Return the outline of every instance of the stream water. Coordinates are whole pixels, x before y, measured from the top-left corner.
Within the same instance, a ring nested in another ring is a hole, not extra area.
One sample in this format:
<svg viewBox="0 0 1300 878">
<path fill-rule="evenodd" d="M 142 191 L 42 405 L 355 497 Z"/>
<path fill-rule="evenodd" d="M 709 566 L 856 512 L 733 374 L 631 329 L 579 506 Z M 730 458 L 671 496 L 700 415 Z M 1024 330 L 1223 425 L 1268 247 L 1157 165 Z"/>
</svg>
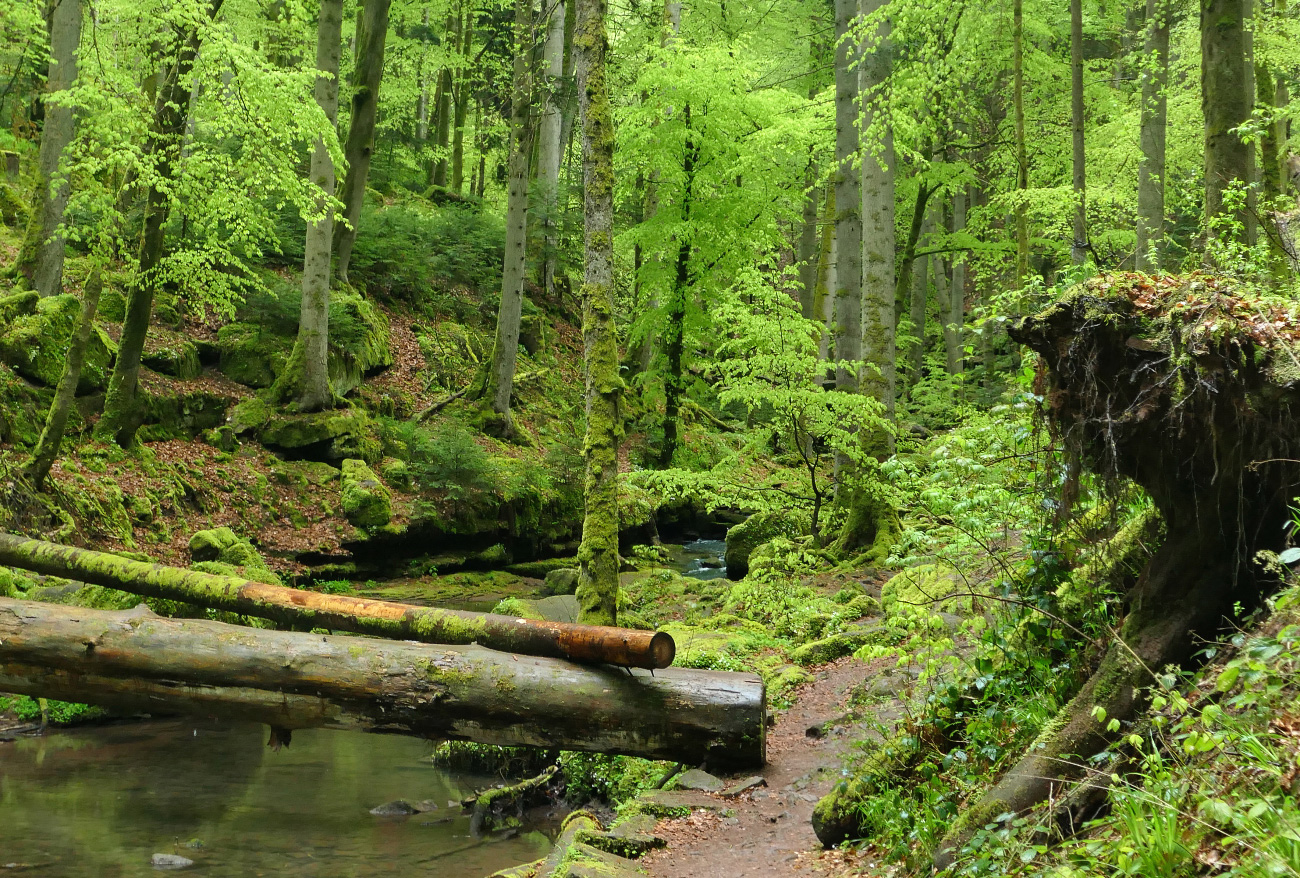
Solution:
<svg viewBox="0 0 1300 878">
<path fill-rule="evenodd" d="M 697 540 L 681 545 L 664 544 L 669 551 L 669 565 L 685 576 L 705 580 L 725 577 L 725 567 L 724 558 L 726 545 L 724 540 Z"/>
<path fill-rule="evenodd" d="M 470 836 L 468 816 L 451 804 L 497 779 L 452 773 L 429 763 L 430 743 L 413 738 L 323 730 L 295 730 L 291 746 L 276 752 L 267 748 L 265 726 L 176 719 L 63 731 L 0 745 L 0 870 L 70 878 L 127 878 L 157 874 L 149 860 L 154 853 L 179 854 L 194 861 L 193 873 L 219 878 L 292 875 L 326 877 L 438 875 L 442 878 L 480 878 L 496 870 L 543 856 L 552 844 L 544 833 L 531 832 L 505 839 L 477 839 Z M 410 801 L 431 800 L 438 809 L 408 817 L 375 817 L 368 809 L 399 798 Z"/>
</svg>

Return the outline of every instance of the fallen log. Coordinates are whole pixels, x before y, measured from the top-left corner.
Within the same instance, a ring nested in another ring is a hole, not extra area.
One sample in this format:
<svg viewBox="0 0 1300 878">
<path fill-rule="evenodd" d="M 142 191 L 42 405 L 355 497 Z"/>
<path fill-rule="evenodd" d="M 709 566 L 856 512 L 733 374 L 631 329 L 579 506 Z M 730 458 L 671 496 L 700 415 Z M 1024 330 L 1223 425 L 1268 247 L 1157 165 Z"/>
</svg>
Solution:
<svg viewBox="0 0 1300 878">
<path fill-rule="evenodd" d="M 173 600 L 265 619 L 297 628 L 325 628 L 373 636 L 445 644 L 477 644 L 506 652 L 651 669 L 668 668 L 675 656 L 675 643 L 667 633 L 522 619 L 500 615 L 465 612 L 313 592 L 127 559 L 120 556 L 56 544 L 0 532 L 0 564 L 117 589 L 133 594 Z"/>
<path fill-rule="evenodd" d="M 113 612 L 0 598 L 0 691 L 91 703 L 128 711 L 189 713 L 260 722 L 285 730 L 314 727 L 396 733 L 428 738 L 612 753 L 739 768 L 761 765 L 765 757 L 765 692 L 759 676 L 672 668 L 654 673 L 508 654 L 472 645 L 434 645 L 250 628 L 205 620 L 171 619 L 155 615 L 145 607 Z"/>
</svg>

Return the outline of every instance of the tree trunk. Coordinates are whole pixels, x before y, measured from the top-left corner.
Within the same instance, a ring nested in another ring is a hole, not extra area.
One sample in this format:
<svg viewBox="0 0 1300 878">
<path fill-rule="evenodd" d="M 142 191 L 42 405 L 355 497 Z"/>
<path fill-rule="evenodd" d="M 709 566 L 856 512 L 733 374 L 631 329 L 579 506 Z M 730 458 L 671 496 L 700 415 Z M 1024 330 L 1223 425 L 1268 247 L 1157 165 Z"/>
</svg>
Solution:
<svg viewBox="0 0 1300 878">
<path fill-rule="evenodd" d="M 1086 182 L 1084 117 L 1082 0 L 1070 0 L 1071 31 L 1070 29 L 1072 141 L 1072 178 L 1074 203 L 1072 257 L 1074 264 L 1081 265 L 1086 262 L 1088 241 L 1086 222 Z"/>
<path fill-rule="evenodd" d="M 801 315 L 806 319 L 813 319 L 815 314 L 814 303 L 818 271 L 818 210 L 820 198 L 817 185 L 817 167 L 811 156 L 805 174 L 805 190 L 797 255 L 799 278 L 799 298 Z"/>
<path fill-rule="evenodd" d="M 100 264 L 96 262 L 84 286 L 81 312 L 65 365 L 41 434 L 32 456 L 32 460 L 28 468 L 28 475 L 37 490 L 42 490 L 50 470 L 59 453 L 67 422 L 73 406 L 89 340 L 94 330 L 94 323 L 102 288 L 102 272 Z"/>
<path fill-rule="evenodd" d="M 614 129 L 606 71 L 607 36 L 605 22 L 607 0 L 574 0 L 577 8 L 573 44 L 582 128 L 585 266 L 582 293 L 586 416 L 584 501 L 585 505 L 578 594 L 583 623 L 613 625 L 617 618 L 618 568 L 618 450 L 623 431 L 620 406 L 623 384 L 618 372 L 618 350 L 614 314 L 613 265 L 613 172 Z"/>
<path fill-rule="evenodd" d="M 1016 187 L 1018 198 L 1015 209 L 1016 248 L 1015 289 L 1023 288 L 1028 274 L 1029 248 L 1027 191 L 1028 192 L 1028 163 L 1026 143 L 1023 90 L 1023 0 L 1013 0 L 1013 97 L 1014 135 L 1017 170 L 1017 180 Z"/>
<path fill-rule="evenodd" d="M 22 272 L 33 289 L 43 296 L 58 295 L 62 290 L 65 239 L 60 230 L 70 193 L 69 182 L 59 176 L 59 162 L 74 133 L 74 113 L 71 107 L 44 100 L 44 117 L 38 163 L 39 171 L 33 209 L 16 267 Z M 81 0 L 51 0 L 48 16 L 51 50 L 51 62 L 45 92 L 47 97 L 69 90 L 77 78 L 77 52 L 80 46 L 82 19 Z"/>
<path fill-rule="evenodd" d="M 864 58 L 860 70 L 864 110 L 862 130 L 869 136 L 879 128 L 879 144 L 864 142 L 861 178 L 862 277 L 861 284 L 862 305 L 860 358 L 868 364 L 861 377 L 862 392 L 880 402 L 884 418 L 891 422 L 895 419 L 896 386 L 895 225 L 895 162 L 892 125 L 886 112 L 879 122 L 873 103 L 886 87 L 890 71 L 890 24 L 886 18 L 879 26 L 880 44 Z M 880 429 L 863 436 L 864 448 L 870 455 L 883 459 L 893 453 L 894 443 L 892 433 Z M 888 0 L 862 0 L 863 15 L 871 15 L 884 7 Z M 917 198 L 917 209 L 924 213 L 925 199 Z"/>
<path fill-rule="evenodd" d="M 116 555 L 79 549 L 0 532 L 0 563 L 34 572 L 81 581 L 144 596 L 166 599 L 270 620 L 286 626 L 322 627 L 378 637 L 441 643 L 476 643 L 498 650 L 579 661 L 645 668 L 667 668 L 675 654 L 674 642 L 667 634 L 605 627 L 534 621 L 499 615 L 464 612 L 306 591 L 131 560 Z"/>
<path fill-rule="evenodd" d="M 328 329 L 330 272 L 334 215 L 335 169 L 324 137 L 314 144 L 309 172 L 312 180 L 321 191 L 317 204 L 322 216 L 307 227 L 305 246 L 299 331 L 287 365 L 275 385 L 275 396 L 282 402 L 292 402 L 300 412 L 320 411 L 334 404 L 328 378 Z M 342 0 L 322 0 L 318 26 L 315 92 L 316 101 L 332 127 L 337 117 L 338 101 L 338 78 L 341 50 Z"/>
<path fill-rule="evenodd" d="M 253 629 L 202 620 L 160 618 L 143 607 L 117 613 L 0 598 L 0 691 L 95 703 L 129 712 L 166 710 L 266 723 L 277 729 L 327 727 L 479 742 L 617 753 L 696 764 L 705 760 L 726 768 L 759 767 L 765 759 L 763 683 L 756 675 L 679 669 L 636 673 L 608 667 L 585 667 L 553 659 L 515 656 L 476 646 L 431 646 L 354 637 Z"/>
<path fill-rule="evenodd" d="M 1165 243 L 1164 218 L 1164 200 L 1166 165 L 1167 87 L 1169 69 L 1170 9 L 1169 0 L 1146 0 L 1147 36 L 1141 78 L 1142 83 L 1140 136 L 1142 159 L 1139 166 L 1137 234 L 1135 261 L 1136 270 L 1149 273 L 1157 271 L 1161 268 Z"/>
<path fill-rule="evenodd" d="M 924 362 L 926 321 L 928 306 L 930 275 L 929 256 L 915 257 L 916 242 L 911 240 L 909 249 L 913 255 L 911 268 L 909 314 L 915 340 L 909 352 L 910 367 L 909 384 L 913 387 L 921 380 Z M 935 226 L 932 209 L 926 215 L 921 228 L 918 232 L 918 238 L 927 237 Z M 906 266 L 908 253 L 904 252 L 903 261 Z"/>
<path fill-rule="evenodd" d="M 358 231 L 374 144 L 374 134 L 383 68 L 390 4 L 391 0 L 364 0 L 359 21 L 354 78 L 355 89 L 351 102 L 351 119 L 345 147 L 346 170 L 340 195 L 346 224 L 337 224 L 334 230 L 337 259 L 337 275 L 341 283 L 347 284 L 350 258 Z"/>
<path fill-rule="evenodd" d="M 452 67 L 447 63 L 442 69 L 438 92 L 437 123 L 435 131 L 435 143 L 439 150 L 431 181 L 433 186 L 446 187 L 448 180 L 448 149 L 450 141 L 451 115 L 451 100 L 454 87 Z M 456 16 L 449 14 L 446 22 L 445 37 L 452 40 L 454 46 L 458 41 Z"/>
<path fill-rule="evenodd" d="M 565 0 L 556 0 L 548 25 L 544 51 L 545 83 L 543 90 L 544 105 L 541 118 L 538 169 L 538 187 L 543 209 L 543 234 L 542 285 L 547 302 L 556 300 L 555 280 L 557 270 L 559 245 L 558 228 L 558 184 L 562 153 L 562 77 L 563 71 Z"/>
<path fill-rule="evenodd" d="M 136 270 L 127 296 L 126 309 L 116 360 L 107 391 L 103 413 L 95 432 L 127 448 L 133 442 L 142 420 L 137 392 L 141 356 L 150 323 L 159 267 L 164 255 L 165 225 L 171 202 L 171 185 L 186 121 L 184 109 L 190 106 L 190 75 L 199 50 L 201 37 L 197 27 L 177 39 L 176 63 L 171 66 L 157 91 L 151 136 L 145 148 L 146 157 L 153 160 L 153 182 L 146 196 L 144 225 Z M 219 13 L 223 0 L 209 0 L 208 15 L 213 19 Z"/>
<path fill-rule="evenodd" d="M 966 261 L 963 254 L 956 253 L 952 261 L 952 274 L 948 300 L 948 310 L 943 320 L 947 370 L 950 375 L 962 374 L 963 369 L 963 346 L 962 331 L 964 323 L 964 314 L 966 275 Z M 964 231 L 966 218 L 967 194 L 965 187 L 960 187 L 953 193 L 952 228 L 954 235 Z"/>
<path fill-rule="evenodd" d="M 515 50 L 511 104 L 511 137 L 508 164 L 508 183 L 505 249 L 500 303 L 488 390 L 492 408 L 500 421 L 502 436 L 511 434 L 510 404 L 517 358 L 525 274 L 529 196 L 529 169 L 534 137 L 534 122 L 531 112 L 532 88 L 532 0 L 515 0 Z"/>
<path fill-rule="evenodd" d="M 1253 243 L 1254 218 L 1244 200 L 1234 209 L 1224 203 L 1224 194 L 1234 186 L 1248 186 L 1252 181 L 1252 147 L 1235 131 L 1251 117 L 1253 97 L 1251 70 L 1248 65 L 1246 24 L 1251 0 L 1203 0 L 1201 9 L 1202 87 L 1202 106 L 1205 123 L 1205 217 L 1208 231 L 1212 222 L 1228 220 L 1234 223 L 1232 237 L 1245 244 Z"/>
<path fill-rule="evenodd" d="M 813 301 L 813 318 L 821 323 L 822 329 L 819 344 L 819 359 L 824 362 L 830 358 L 830 351 L 835 281 L 834 272 L 837 255 L 834 248 L 835 218 L 835 185 L 829 182 L 825 188 L 815 290 Z"/>
<path fill-rule="evenodd" d="M 465 126 L 470 98 L 470 90 L 467 80 L 467 73 L 473 37 L 473 24 L 474 10 L 471 8 L 464 13 L 464 22 L 461 32 L 461 55 L 465 65 L 457 78 L 453 92 L 454 111 L 452 143 L 451 189 L 458 194 L 462 193 L 464 182 L 464 140 Z"/>
<path fill-rule="evenodd" d="M 859 146 L 859 78 L 856 66 L 858 51 L 852 30 L 858 17 L 858 0 L 835 0 L 836 31 L 835 92 L 836 165 L 834 173 L 835 237 L 837 252 L 833 344 L 836 363 L 835 386 L 841 392 L 856 393 L 858 388 L 858 370 L 856 365 L 843 365 L 845 361 L 855 364 L 861 359 L 862 279 L 862 230 L 860 176 L 854 164 L 857 159 Z M 846 465 L 837 455 L 837 470 Z"/>
<path fill-rule="evenodd" d="M 682 230 L 679 237 L 673 283 L 664 319 L 663 342 L 666 362 L 664 379 L 665 405 L 663 444 L 660 451 L 659 464 L 661 468 L 670 468 L 679 440 L 679 416 L 681 400 L 685 392 L 685 382 L 683 366 L 686 312 L 690 294 L 690 256 L 692 248 L 691 222 L 692 196 L 698 150 L 691 127 L 691 108 L 689 102 L 683 106 L 684 137 L 683 168 L 683 188 L 680 219 Z"/>
</svg>

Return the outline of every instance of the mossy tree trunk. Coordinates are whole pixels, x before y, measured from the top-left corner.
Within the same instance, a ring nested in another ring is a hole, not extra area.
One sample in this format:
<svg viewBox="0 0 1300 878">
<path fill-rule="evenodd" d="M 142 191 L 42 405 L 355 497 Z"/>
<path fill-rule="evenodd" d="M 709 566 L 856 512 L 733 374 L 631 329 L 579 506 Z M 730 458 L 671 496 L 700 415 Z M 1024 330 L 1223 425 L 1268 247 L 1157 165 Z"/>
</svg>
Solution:
<svg viewBox="0 0 1300 878">
<path fill-rule="evenodd" d="M 822 329 L 819 345 L 819 359 L 825 361 L 830 357 L 831 335 L 833 316 L 833 283 L 836 254 L 834 248 L 835 224 L 835 185 L 829 182 L 825 188 L 817 261 L 816 284 L 813 297 L 813 318 L 821 323 Z"/>
<path fill-rule="evenodd" d="M 1070 48 L 1072 147 L 1073 223 L 1072 261 L 1077 265 L 1085 264 L 1087 257 L 1088 238 L 1086 219 L 1086 180 L 1084 116 L 1083 57 L 1083 27 L 1082 0 L 1070 0 Z"/>
<path fill-rule="evenodd" d="M 292 403 L 299 411 L 310 412 L 329 408 L 334 402 L 328 376 L 328 330 L 331 260 L 335 207 L 335 169 L 327 141 L 321 136 L 313 147 L 309 171 L 311 179 L 320 190 L 317 205 L 322 215 L 307 227 L 305 244 L 299 331 L 288 362 L 272 389 L 279 401 Z M 336 122 L 339 96 L 338 82 L 341 48 L 342 0 L 322 0 L 317 32 L 315 99 L 331 126 Z"/>
<path fill-rule="evenodd" d="M 435 143 L 438 149 L 438 157 L 431 170 L 430 182 L 433 186 L 446 187 L 448 180 L 448 149 L 450 142 L 452 108 L 451 103 L 455 86 L 453 70 L 450 64 L 445 64 L 441 70 L 436 101 Z M 455 14 L 449 13 L 446 20 L 443 38 L 454 45 L 458 45 L 457 20 Z"/>
<path fill-rule="evenodd" d="M 1252 73 L 1247 50 L 1247 22 L 1250 17 L 1251 0 L 1201 0 L 1201 84 L 1204 124 L 1205 220 L 1208 227 L 1217 220 L 1231 220 L 1235 227 L 1232 237 L 1247 245 L 1254 241 L 1254 217 L 1248 199 L 1237 198 L 1237 207 L 1225 206 L 1225 193 L 1235 186 L 1247 186 L 1253 181 L 1253 147 L 1241 136 L 1240 129 L 1251 117 L 1254 93 Z"/>
<path fill-rule="evenodd" d="M 156 93 L 151 137 L 147 140 L 146 155 L 153 165 L 153 181 L 146 195 L 144 224 L 136 269 L 128 292 L 125 315 L 116 359 L 107 390 L 103 414 L 97 427 L 97 433 L 125 447 L 131 445 L 142 422 L 138 392 L 138 379 L 144 345 L 152 315 L 152 306 L 164 254 L 165 226 L 171 205 L 171 185 L 186 126 L 186 111 L 190 105 L 190 75 L 199 52 L 201 37 L 197 27 L 178 37 L 175 47 L 176 61 L 166 71 Z M 224 0 L 209 0 L 208 13 L 210 18 L 216 18 Z"/>
<path fill-rule="evenodd" d="M 83 288 L 81 312 L 62 375 L 27 472 L 36 490 L 42 490 L 51 468 L 59 453 L 66 426 L 74 404 L 76 390 L 84 363 L 89 340 L 94 330 L 94 323 L 102 288 L 102 266 L 96 262 Z"/>
<path fill-rule="evenodd" d="M 894 294 L 899 307 L 906 301 L 916 340 L 910 351 L 908 382 L 913 385 L 919 380 L 923 358 L 925 318 L 929 282 L 928 269 L 928 256 L 916 256 L 919 241 L 932 227 L 932 218 L 928 210 L 929 202 L 934 189 L 921 182 L 918 189 L 903 251 L 900 255 Z"/>
<path fill-rule="evenodd" d="M 494 349 L 488 377 L 487 397 L 504 436 L 512 432 L 510 406 L 517 360 L 525 275 L 529 202 L 530 162 L 535 134 L 535 120 L 532 113 L 533 68 L 532 0 L 515 0 L 515 44 L 511 106 L 511 136 L 508 161 L 508 179 L 505 244 L 501 293 Z"/>
<path fill-rule="evenodd" d="M 1015 289 L 1023 288 L 1028 274 L 1029 260 L 1028 206 L 1026 201 L 1029 185 L 1029 174 L 1025 127 L 1024 98 L 1024 50 L 1023 0 L 1013 0 L 1013 103 L 1014 137 L 1017 173 L 1016 189 L 1018 197 L 1015 209 L 1015 232 L 1016 244 Z"/>
<path fill-rule="evenodd" d="M 0 691 L 93 703 L 128 711 L 171 711 L 270 724 L 282 743 L 293 729 L 318 727 L 369 731 L 494 744 L 617 753 L 697 764 L 704 761 L 735 769 L 760 767 L 765 757 L 764 685 L 758 675 L 669 668 L 652 674 L 504 653 L 478 646 L 430 645 L 241 627 L 210 621 L 161 618 L 142 606 L 119 613 L 0 598 Z"/>
<path fill-rule="evenodd" d="M 585 390 L 587 422 L 584 449 L 585 468 L 583 537 L 579 552 L 580 572 L 577 593 L 581 609 L 580 621 L 591 624 L 615 624 L 617 618 L 619 513 L 618 506 L 618 449 L 624 432 L 620 407 L 623 384 L 618 372 L 618 347 L 614 320 L 613 271 L 613 163 L 614 131 L 606 69 L 608 45 L 605 22 L 606 0 L 574 0 L 576 8 L 573 48 L 581 118 L 584 192 L 584 282 L 582 288 Z"/>
<path fill-rule="evenodd" d="M 451 158 L 451 177 L 450 188 L 459 195 L 464 189 L 464 141 L 465 127 L 471 91 L 467 82 L 467 71 L 473 36 L 473 19 L 476 12 L 472 7 L 463 12 L 463 24 L 460 28 L 460 43 L 463 68 L 456 78 L 452 92 L 453 112 Z"/>
<path fill-rule="evenodd" d="M 805 172 L 805 187 L 797 255 L 798 265 L 800 313 L 806 319 L 814 319 L 814 305 L 818 268 L 818 213 L 820 194 L 816 185 L 817 177 L 817 165 L 811 157 Z"/>
<path fill-rule="evenodd" d="M 337 276 L 342 283 L 347 284 L 349 263 L 359 226 L 374 145 L 374 135 L 382 76 L 390 5 L 391 0 L 364 0 L 358 14 L 358 25 L 356 39 L 356 58 L 349 130 L 344 150 L 347 166 L 340 195 L 346 224 L 336 224 L 334 231 L 334 246 L 337 252 Z"/>
<path fill-rule="evenodd" d="M 672 286 L 666 306 L 662 341 L 664 346 L 665 364 L 664 386 L 665 396 L 664 433 L 658 461 L 661 468 L 670 467 L 679 442 L 679 420 L 681 401 L 686 389 L 684 370 L 685 328 L 688 302 L 691 294 L 690 273 L 690 257 L 693 245 L 691 227 L 692 197 L 698 151 L 691 126 L 691 107 L 688 101 L 683 108 L 684 137 L 683 166 L 683 184 L 680 221 L 681 227 Z"/>
<path fill-rule="evenodd" d="M 33 209 L 16 266 L 34 290 L 43 296 L 58 295 L 62 290 L 65 239 L 59 228 L 63 221 L 70 193 L 69 182 L 59 176 L 60 159 L 74 135 L 74 109 L 46 99 L 38 162 L 39 171 Z M 81 0 L 51 0 L 47 13 L 51 52 L 51 60 L 45 91 L 47 99 L 71 88 L 77 78 L 77 54 L 80 44 L 83 13 Z"/>
<path fill-rule="evenodd" d="M 1140 140 L 1142 157 L 1139 167 L 1136 256 L 1135 270 L 1150 273 L 1161 269 L 1164 246 L 1164 200 L 1166 165 L 1167 95 L 1171 12 L 1169 0 L 1146 0 L 1146 43 L 1141 76 Z"/>
<path fill-rule="evenodd" d="M 862 229 L 860 175 L 857 165 L 859 146 L 859 75 L 857 65 L 859 55 L 853 30 L 859 17 L 858 0 L 835 0 L 836 55 L 835 59 L 835 166 L 833 173 L 835 214 L 834 233 L 836 251 L 833 336 L 832 341 L 835 361 L 835 386 L 838 391 L 855 394 L 858 389 L 858 370 L 855 364 L 861 359 L 862 328 Z M 848 465 L 840 454 L 836 460 L 837 471 Z"/>
<path fill-rule="evenodd" d="M 1257 551 L 1282 549 L 1290 502 L 1300 488 L 1300 395 L 1285 376 L 1293 367 L 1289 351 L 1262 347 L 1228 325 L 1219 336 L 1191 335 L 1169 317 L 1156 337 L 1126 296 L 1079 294 L 1015 326 L 1011 335 L 1043 357 L 1050 373 L 1050 414 L 1067 440 L 1099 471 L 1133 479 L 1148 492 L 1165 522 L 1168 535 L 1128 595 L 1129 612 L 1097 670 L 1074 699 L 1047 726 L 1018 763 L 960 819 L 938 850 L 937 865 L 951 864 L 970 835 L 998 813 L 1024 811 L 1064 790 L 1087 772 L 1088 759 L 1118 736 L 1091 715 L 1095 706 L 1105 709 L 1107 720 L 1129 721 L 1145 703 L 1141 688 L 1153 685 L 1164 666 L 1189 664 L 1199 643 L 1216 637 L 1237 604 L 1252 609 L 1275 581 L 1254 562 Z"/>
</svg>

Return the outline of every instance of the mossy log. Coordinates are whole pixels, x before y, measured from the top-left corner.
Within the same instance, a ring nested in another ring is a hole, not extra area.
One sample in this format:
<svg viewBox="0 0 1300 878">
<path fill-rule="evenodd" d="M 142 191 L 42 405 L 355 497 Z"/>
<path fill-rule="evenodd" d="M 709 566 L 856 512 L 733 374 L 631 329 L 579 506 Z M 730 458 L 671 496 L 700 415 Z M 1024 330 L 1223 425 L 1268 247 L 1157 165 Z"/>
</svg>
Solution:
<svg viewBox="0 0 1300 878">
<path fill-rule="evenodd" d="M 757 675 L 678 669 L 650 673 L 502 653 L 476 646 L 428 645 L 366 638 L 256 629 L 203 620 L 158 617 L 145 607 L 113 612 L 0 598 L 0 691 L 89 703 L 129 711 L 188 713 L 266 723 L 277 729 L 320 727 L 394 733 L 492 744 L 571 749 L 746 768 L 764 763 L 764 689 Z"/>
<path fill-rule="evenodd" d="M 297 628 L 326 628 L 375 636 L 444 644 L 477 644 L 508 652 L 649 669 L 667 668 L 675 656 L 675 643 L 667 633 L 521 619 L 507 616 L 464 612 L 293 589 L 231 577 L 140 562 L 113 555 L 0 533 L 0 564 L 99 585 L 149 597 L 163 598 L 270 620 Z"/>
<path fill-rule="evenodd" d="M 1087 760 L 1117 737 L 1091 715 L 1095 706 L 1122 723 L 1132 720 L 1145 703 L 1141 692 L 1167 664 L 1188 665 L 1199 640 L 1217 636 L 1236 603 L 1250 609 L 1275 582 L 1254 561 L 1257 551 L 1282 549 L 1290 501 L 1300 493 L 1300 347 L 1293 320 L 1273 306 L 1233 295 L 1224 282 L 1211 277 L 1163 278 L 1122 275 L 1096 278 L 1041 313 L 1017 322 L 1010 335 L 1040 354 L 1050 385 L 1045 404 L 1064 437 L 1101 474 L 1129 477 L 1147 490 L 1166 524 L 1167 536 L 1128 595 L 1129 612 L 1097 671 L 1005 776 L 964 814 L 938 849 L 936 866 L 951 864 L 972 832 L 1001 812 L 1021 812 L 1061 794 L 1081 777 Z"/>
</svg>

